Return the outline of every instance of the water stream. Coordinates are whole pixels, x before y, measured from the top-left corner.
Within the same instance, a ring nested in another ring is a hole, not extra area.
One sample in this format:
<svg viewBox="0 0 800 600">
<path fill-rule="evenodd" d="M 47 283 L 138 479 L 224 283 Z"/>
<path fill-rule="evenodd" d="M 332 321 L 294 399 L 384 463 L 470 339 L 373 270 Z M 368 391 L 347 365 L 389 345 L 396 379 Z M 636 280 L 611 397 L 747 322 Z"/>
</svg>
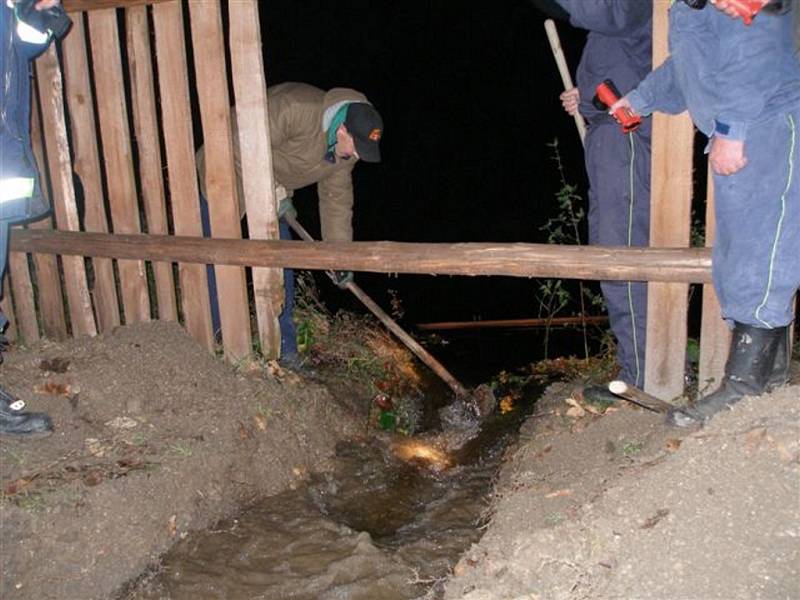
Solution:
<svg viewBox="0 0 800 600">
<path fill-rule="evenodd" d="M 305 486 L 273 497 L 210 530 L 188 536 L 168 553 L 159 572 L 145 581 L 125 600 L 259 600 L 263 599 L 354 600 L 393 600 L 440 597 L 441 583 L 460 556 L 482 533 L 483 518 L 505 448 L 515 437 L 519 426 L 534 402 L 527 401 L 508 414 L 489 417 L 477 435 L 456 454 L 449 469 L 438 471 L 421 462 L 400 460 L 385 439 L 367 443 L 346 442 L 339 445 L 334 471 L 312 477 Z M 402 444 L 424 443 L 405 437 Z"/>
</svg>

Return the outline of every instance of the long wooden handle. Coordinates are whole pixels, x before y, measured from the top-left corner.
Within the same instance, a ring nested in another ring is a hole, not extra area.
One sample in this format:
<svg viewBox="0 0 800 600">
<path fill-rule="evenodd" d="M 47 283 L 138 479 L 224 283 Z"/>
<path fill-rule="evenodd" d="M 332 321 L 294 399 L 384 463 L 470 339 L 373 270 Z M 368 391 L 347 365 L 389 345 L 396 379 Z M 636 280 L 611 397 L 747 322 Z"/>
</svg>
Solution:
<svg viewBox="0 0 800 600">
<path fill-rule="evenodd" d="M 376 303 L 354 282 L 350 281 L 344 286 L 353 294 L 394 334 L 424 363 L 450 387 L 457 397 L 464 398 L 467 394 L 467 390 L 449 371 L 404 330 Z M 293 230 L 305 241 L 315 241 L 312 237 L 294 217 L 288 214 L 283 217 Z M 335 281 L 335 276 L 331 271 L 327 271 L 328 275 Z"/>
<path fill-rule="evenodd" d="M 655 412 L 664 413 L 675 407 L 673 405 L 643 391 L 620 380 L 610 381 L 608 386 L 609 391 L 614 394 Z"/>
<path fill-rule="evenodd" d="M 574 87 L 562 48 L 555 24 L 552 19 L 547 19 L 544 24 L 547 35 L 565 90 L 569 91 Z M 574 118 L 582 144 L 584 142 L 586 131 L 586 127 L 585 122 L 581 114 L 576 111 Z"/>
</svg>

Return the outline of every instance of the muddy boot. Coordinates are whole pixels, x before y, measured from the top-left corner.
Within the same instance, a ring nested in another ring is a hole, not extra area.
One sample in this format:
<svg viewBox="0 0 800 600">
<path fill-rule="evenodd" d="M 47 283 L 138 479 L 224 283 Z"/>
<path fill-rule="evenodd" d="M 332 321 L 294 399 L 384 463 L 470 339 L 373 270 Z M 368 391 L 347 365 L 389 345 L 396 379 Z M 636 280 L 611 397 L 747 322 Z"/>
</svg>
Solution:
<svg viewBox="0 0 800 600">
<path fill-rule="evenodd" d="M 777 342 L 776 353 L 774 361 L 774 365 L 767 384 L 767 392 L 775 388 L 785 385 L 789 380 L 789 372 L 791 356 L 791 346 L 790 341 L 791 327 L 784 327 L 784 332 L 779 338 Z"/>
<path fill-rule="evenodd" d="M 40 437 L 51 434 L 53 427 L 50 417 L 44 413 L 28 412 L 24 410 L 24 402 L 16 399 L 0 387 L 0 435 L 23 437 Z"/>
<path fill-rule="evenodd" d="M 667 423 L 674 426 L 685 427 L 702 424 L 718 412 L 731 406 L 745 396 L 754 396 L 765 392 L 775 367 L 776 354 L 782 337 L 786 337 L 786 327 L 770 329 L 756 327 L 739 323 L 735 324 L 723 380 L 719 388 L 690 407 L 672 409 L 667 414 Z"/>
</svg>

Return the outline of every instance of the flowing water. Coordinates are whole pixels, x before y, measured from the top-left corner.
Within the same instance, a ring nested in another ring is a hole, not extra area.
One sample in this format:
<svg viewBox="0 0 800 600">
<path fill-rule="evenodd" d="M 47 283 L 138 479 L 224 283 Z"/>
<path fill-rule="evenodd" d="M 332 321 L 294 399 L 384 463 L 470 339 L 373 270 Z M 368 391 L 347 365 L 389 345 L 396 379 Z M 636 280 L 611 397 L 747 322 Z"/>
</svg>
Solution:
<svg viewBox="0 0 800 600">
<path fill-rule="evenodd" d="M 161 571 L 141 584 L 126 600 L 287 599 L 330 600 L 388 600 L 439 597 L 442 582 L 464 551 L 481 536 L 483 520 L 504 450 L 515 435 L 528 409 L 522 406 L 507 414 L 492 416 L 482 426 L 479 434 L 447 460 L 451 468 L 436 470 L 423 438 L 401 438 L 398 446 L 419 458 L 409 461 L 398 458 L 397 446 L 384 441 L 339 444 L 334 471 L 313 477 L 305 486 L 267 499 L 233 519 L 219 523 L 215 529 L 192 535 L 179 542 L 165 558 Z"/>
</svg>

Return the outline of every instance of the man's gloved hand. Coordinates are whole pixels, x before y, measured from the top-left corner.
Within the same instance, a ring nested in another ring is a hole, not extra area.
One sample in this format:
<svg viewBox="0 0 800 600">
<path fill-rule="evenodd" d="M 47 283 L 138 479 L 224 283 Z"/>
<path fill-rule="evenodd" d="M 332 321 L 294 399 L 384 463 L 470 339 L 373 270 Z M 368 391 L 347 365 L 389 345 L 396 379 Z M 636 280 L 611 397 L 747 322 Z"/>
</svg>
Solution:
<svg viewBox="0 0 800 600">
<path fill-rule="evenodd" d="M 332 271 L 334 283 L 341 289 L 345 289 L 347 286 L 347 284 L 354 281 L 354 273 L 351 271 Z"/>
<path fill-rule="evenodd" d="M 288 216 L 297 219 L 297 212 L 294 206 L 290 197 L 285 197 L 280 201 L 278 209 L 278 218 L 281 219 L 288 215 Z"/>
</svg>

